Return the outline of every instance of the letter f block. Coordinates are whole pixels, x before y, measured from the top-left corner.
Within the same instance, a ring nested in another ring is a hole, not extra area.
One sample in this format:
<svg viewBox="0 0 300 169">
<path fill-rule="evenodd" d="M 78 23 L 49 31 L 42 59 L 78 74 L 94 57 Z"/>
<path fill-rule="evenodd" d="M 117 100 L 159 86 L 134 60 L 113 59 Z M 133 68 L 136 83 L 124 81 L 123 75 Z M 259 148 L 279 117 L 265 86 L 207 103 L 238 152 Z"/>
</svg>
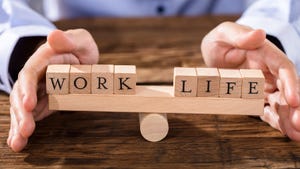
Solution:
<svg viewBox="0 0 300 169">
<path fill-rule="evenodd" d="M 224 98 L 240 98 L 241 96 L 242 80 L 241 75 L 239 70 L 235 69 L 219 69 L 220 78 L 220 89 L 219 96 Z"/>
<path fill-rule="evenodd" d="M 66 65 L 63 64 L 59 65 L 49 65 L 46 72 L 46 90 L 48 94 L 68 94 L 69 92 L 69 79 L 70 65 Z"/>
<path fill-rule="evenodd" d="M 115 65 L 114 70 L 114 94 L 132 95 L 136 93 L 136 85 L 137 79 L 136 70 L 136 66 L 134 65 Z"/>
</svg>

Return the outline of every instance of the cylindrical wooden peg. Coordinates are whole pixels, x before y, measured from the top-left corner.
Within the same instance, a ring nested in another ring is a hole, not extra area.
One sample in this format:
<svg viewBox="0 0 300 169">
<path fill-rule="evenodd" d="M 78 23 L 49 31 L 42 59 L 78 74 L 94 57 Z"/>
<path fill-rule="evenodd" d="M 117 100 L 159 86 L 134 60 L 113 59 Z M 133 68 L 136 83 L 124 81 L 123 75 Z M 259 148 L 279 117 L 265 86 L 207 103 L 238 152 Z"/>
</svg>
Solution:
<svg viewBox="0 0 300 169">
<path fill-rule="evenodd" d="M 156 113 L 140 113 L 139 115 L 140 127 L 140 131 L 142 136 L 148 141 L 152 142 L 156 142 L 160 141 L 165 138 L 168 133 L 169 127 L 167 118 L 167 114 L 163 113 L 158 114 Z"/>
</svg>

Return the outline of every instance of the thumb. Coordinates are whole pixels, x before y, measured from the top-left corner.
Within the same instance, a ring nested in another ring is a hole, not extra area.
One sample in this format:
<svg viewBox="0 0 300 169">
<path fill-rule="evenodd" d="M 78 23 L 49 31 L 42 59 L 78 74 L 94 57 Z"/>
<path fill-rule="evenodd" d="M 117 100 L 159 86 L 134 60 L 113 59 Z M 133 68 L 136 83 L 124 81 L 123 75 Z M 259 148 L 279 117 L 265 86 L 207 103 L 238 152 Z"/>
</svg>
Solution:
<svg viewBox="0 0 300 169">
<path fill-rule="evenodd" d="M 233 47 L 246 50 L 252 50 L 260 47 L 264 44 L 266 37 L 266 32 L 260 29 L 255 30 L 249 27 L 231 22 L 225 22 L 221 24 L 220 24 L 216 30 L 218 31 L 216 39 Z"/>
<path fill-rule="evenodd" d="M 66 31 L 56 30 L 50 33 L 47 38 L 47 41 L 49 45 L 55 52 L 60 53 L 71 53 L 77 57 L 79 59 L 80 63 L 86 64 L 90 64 L 97 63 L 99 58 L 99 53 L 98 48 L 93 38 L 89 32 L 83 29 L 73 29 L 75 30 L 70 30 Z"/>
</svg>

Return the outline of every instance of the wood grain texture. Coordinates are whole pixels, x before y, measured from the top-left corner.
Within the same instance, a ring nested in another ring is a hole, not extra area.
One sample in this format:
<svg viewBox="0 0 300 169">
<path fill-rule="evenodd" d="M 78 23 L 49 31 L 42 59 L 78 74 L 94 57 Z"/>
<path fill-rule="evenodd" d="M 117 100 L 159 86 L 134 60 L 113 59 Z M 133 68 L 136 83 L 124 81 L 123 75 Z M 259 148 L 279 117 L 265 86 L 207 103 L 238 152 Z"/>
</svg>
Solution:
<svg viewBox="0 0 300 169">
<path fill-rule="evenodd" d="M 173 86 L 137 86 L 135 95 L 105 95 L 83 94 L 53 95 L 49 95 L 49 109 L 52 110 L 77 111 L 90 111 L 113 112 L 124 112 L 137 113 L 141 112 L 148 113 L 172 113 L 195 114 L 218 114 L 241 115 L 263 115 L 264 99 L 253 99 L 231 98 L 201 97 L 173 97 Z M 84 102 L 80 101 L 84 99 Z M 252 108 L 255 107 L 255 110 Z"/>
<path fill-rule="evenodd" d="M 253 168 L 258 169 L 275 169 L 300 168 L 300 143 L 289 140 L 279 132 L 260 120 L 249 116 L 168 114 L 169 130 L 167 138 L 160 142 L 154 143 L 145 141 L 140 135 L 139 128 L 138 114 L 134 113 L 66 112 L 58 112 L 41 121 L 37 122 L 35 131 L 28 141 L 28 146 L 20 153 L 14 153 L 7 147 L 6 142 L 10 126 L 9 103 L 9 98 L 5 93 L 0 93 L 0 168 L 13 169 L 17 168 L 28 169 L 37 168 L 41 169 L 56 168 L 138 168 L 143 169 L 152 168 L 171 169 L 176 168 L 187 169 L 196 168 L 227 169 Z M 92 19 L 66 20 L 56 23 L 59 28 L 64 29 L 83 27 L 89 30 L 95 38 L 100 50 L 100 63 L 117 64 L 132 64 L 137 65 L 138 83 L 149 84 L 171 84 L 173 76 L 173 66 L 204 66 L 199 47 L 201 40 L 206 33 L 221 22 L 227 20 L 234 21 L 238 17 L 218 16 L 206 16 L 191 18 L 112 19 Z"/>
</svg>

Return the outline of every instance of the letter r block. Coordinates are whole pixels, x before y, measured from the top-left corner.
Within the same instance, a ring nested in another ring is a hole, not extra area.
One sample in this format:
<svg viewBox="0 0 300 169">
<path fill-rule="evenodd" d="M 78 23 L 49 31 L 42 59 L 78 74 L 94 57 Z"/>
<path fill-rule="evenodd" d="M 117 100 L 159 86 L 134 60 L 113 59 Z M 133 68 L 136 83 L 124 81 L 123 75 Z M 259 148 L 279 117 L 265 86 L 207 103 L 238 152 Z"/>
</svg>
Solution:
<svg viewBox="0 0 300 169">
<path fill-rule="evenodd" d="M 113 80 L 114 74 L 114 65 L 94 64 L 96 65 L 92 65 L 92 89 L 91 89 L 93 94 L 113 94 L 113 84 L 114 78 Z"/>
<path fill-rule="evenodd" d="M 219 97 L 238 98 L 242 97 L 241 96 L 242 79 L 241 76 L 240 71 L 236 69 L 219 69 L 220 78 L 220 88 Z"/>
<path fill-rule="evenodd" d="M 114 94 L 132 95 L 135 94 L 136 90 L 137 75 L 136 74 L 136 66 L 134 65 L 115 65 L 114 70 Z"/>
<path fill-rule="evenodd" d="M 90 94 L 91 92 L 91 65 L 71 65 L 70 72 L 70 93 L 75 94 Z"/>
<path fill-rule="evenodd" d="M 69 77 L 70 65 L 62 64 L 60 65 L 50 65 L 47 67 L 46 76 L 46 90 L 48 94 L 68 94 L 69 92 Z"/>
<path fill-rule="evenodd" d="M 242 90 L 242 98 L 248 98 L 248 99 L 252 98 L 259 99 L 263 99 L 264 97 L 264 87 L 265 79 L 263 74 L 261 70 L 257 69 L 241 69 L 240 72 L 243 79 Z"/>
<path fill-rule="evenodd" d="M 195 68 L 191 68 L 175 67 L 174 70 L 174 77 L 173 81 L 174 91 L 174 96 L 189 97 L 196 97 L 197 91 L 197 77 L 196 70 Z"/>
</svg>

